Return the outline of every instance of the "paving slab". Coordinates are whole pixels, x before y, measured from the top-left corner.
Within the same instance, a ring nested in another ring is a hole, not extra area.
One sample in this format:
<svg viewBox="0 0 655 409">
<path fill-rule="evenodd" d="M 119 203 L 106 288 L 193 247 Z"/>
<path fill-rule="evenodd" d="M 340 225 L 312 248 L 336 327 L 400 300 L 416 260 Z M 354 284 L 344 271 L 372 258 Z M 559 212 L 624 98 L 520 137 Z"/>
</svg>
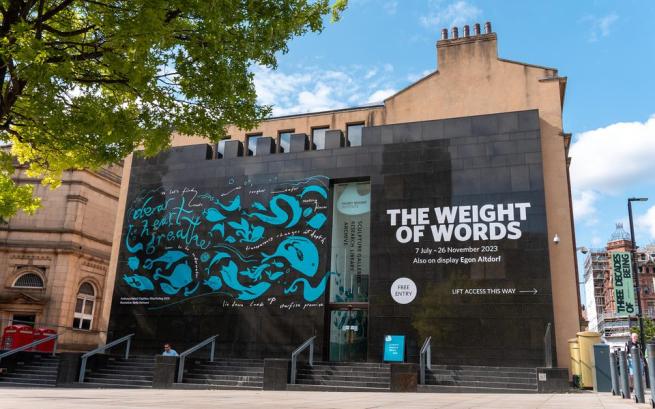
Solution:
<svg viewBox="0 0 655 409">
<path fill-rule="evenodd" d="M 438 408 L 461 409 L 527 409 L 531 408 L 548 409 L 645 409 L 651 406 L 615 397 L 608 393 L 596 393 L 588 392 L 564 394 L 510 394 L 388 393 L 309 392 L 205 390 L 138 390 L 116 389 L 52 389 L 0 388 L 0 408 L 43 409 L 75 409 L 118 408 L 147 409 L 188 408 L 192 409 L 239 408 L 257 409 L 264 408 L 291 409 L 335 409 Z"/>
</svg>

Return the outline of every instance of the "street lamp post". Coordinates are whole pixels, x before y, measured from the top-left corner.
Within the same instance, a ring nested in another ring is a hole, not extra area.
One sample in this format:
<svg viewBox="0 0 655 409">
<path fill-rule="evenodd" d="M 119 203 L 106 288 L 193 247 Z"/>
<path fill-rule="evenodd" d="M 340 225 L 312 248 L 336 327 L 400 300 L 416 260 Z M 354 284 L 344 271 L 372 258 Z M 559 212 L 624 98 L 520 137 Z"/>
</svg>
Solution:
<svg viewBox="0 0 655 409">
<path fill-rule="evenodd" d="M 636 253 L 636 246 L 633 222 L 632 207 L 632 201 L 647 201 L 649 198 L 633 198 L 628 198 L 628 207 L 630 230 L 632 250 L 631 251 L 635 283 L 634 287 L 637 297 L 637 315 L 640 332 L 640 341 L 641 351 L 645 351 L 645 345 L 643 323 L 643 319 L 640 292 L 639 274 L 637 266 Z"/>
</svg>

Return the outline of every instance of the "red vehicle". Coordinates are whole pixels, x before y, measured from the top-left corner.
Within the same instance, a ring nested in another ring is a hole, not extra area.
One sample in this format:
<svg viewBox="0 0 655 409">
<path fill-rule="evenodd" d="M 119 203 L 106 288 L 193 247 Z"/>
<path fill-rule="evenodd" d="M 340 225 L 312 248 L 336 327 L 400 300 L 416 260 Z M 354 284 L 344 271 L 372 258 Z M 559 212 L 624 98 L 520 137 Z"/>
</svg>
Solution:
<svg viewBox="0 0 655 409">
<path fill-rule="evenodd" d="M 33 327 L 26 325 L 10 325 L 5 328 L 3 332 L 1 347 L 2 350 L 11 350 L 28 344 L 34 341 L 34 331 Z"/>
<path fill-rule="evenodd" d="M 58 333 L 54 330 L 49 328 L 38 328 L 34 330 L 34 341 L 36 341 Z M 38 345 L 34 347 L 34 351 L 42 352 L 46 352 L 50 353 L 53 352 L 55 344 L 55 339 L 46 342 Z"/>
</svg>

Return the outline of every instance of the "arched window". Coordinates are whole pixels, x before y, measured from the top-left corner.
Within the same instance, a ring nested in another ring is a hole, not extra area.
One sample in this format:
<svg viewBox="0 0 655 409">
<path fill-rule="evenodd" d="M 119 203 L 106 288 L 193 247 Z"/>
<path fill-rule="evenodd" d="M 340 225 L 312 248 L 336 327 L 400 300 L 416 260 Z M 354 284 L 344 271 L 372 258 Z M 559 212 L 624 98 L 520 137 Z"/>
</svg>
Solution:
<svg viewBox="0 0 655 409">
<path fill-rule="evenodd" d="M 73 327 L 77 329 L 90 330 L 92 326 L 93 317 L 95 300 L 95 291 L 92 285 L 86 282 L 79 287 L 77 296 L 74 317 Z"/>
<path fill-rule="evenodd" d="M 25 273 L 18 277 L 14 283 L 12 287 L 19 288 L 37 288 L 41 289 L 44 288 L 44 283 L 42 278 L 38 275 L 34 273 Z"/>
</svg>

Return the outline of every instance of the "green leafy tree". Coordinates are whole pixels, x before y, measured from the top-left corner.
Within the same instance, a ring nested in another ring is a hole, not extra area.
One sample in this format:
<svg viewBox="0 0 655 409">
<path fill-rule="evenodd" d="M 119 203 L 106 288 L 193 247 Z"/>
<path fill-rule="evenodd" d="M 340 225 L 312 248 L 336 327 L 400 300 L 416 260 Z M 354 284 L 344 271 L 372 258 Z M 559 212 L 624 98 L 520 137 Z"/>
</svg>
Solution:
<svg viewBox="0 0 655 409">
<path fill-rule="evenodd" d="M 649 342 L 655 339 L 655 321 L 649 318 L 643 317 L 644 338 L 645 342 Z M 638 325 L 630 329 L 631 333 L 636 333 L 640 336 L 640 329 Z"/>
<path fill-rule="evenodd" d="M 0 0 L 0 141 L 11 143 L 11 151 L 0 150 L 0 217 L 9 217 L 20 209 L 30 212 L 38 208 L 38 199 L 32 197 L 32 189 L 14 186 L 8 156 L 13 155 L 22 163 L 29 164 L 28 174 L 43 178 L 44 183 L 56 186 L 64 169 L 93 168 L 118 162 L 139 146 L 150 156 L 169 146 L 171 131 L 205 136 L 214 141 L 224 138 L 226 125 L 232 124 L 245 129 L 252 128 L 270 113 L 270 107 L 258 105 L 250 67 L 254 64 L 276 67 L 276 56 L 287 51 L 287 43 L 292 37 L 323 30 L 327 13 L 336 21 L 348 0 L 337 0 L 331 5 L 328 0 Z"/>
</svg>

